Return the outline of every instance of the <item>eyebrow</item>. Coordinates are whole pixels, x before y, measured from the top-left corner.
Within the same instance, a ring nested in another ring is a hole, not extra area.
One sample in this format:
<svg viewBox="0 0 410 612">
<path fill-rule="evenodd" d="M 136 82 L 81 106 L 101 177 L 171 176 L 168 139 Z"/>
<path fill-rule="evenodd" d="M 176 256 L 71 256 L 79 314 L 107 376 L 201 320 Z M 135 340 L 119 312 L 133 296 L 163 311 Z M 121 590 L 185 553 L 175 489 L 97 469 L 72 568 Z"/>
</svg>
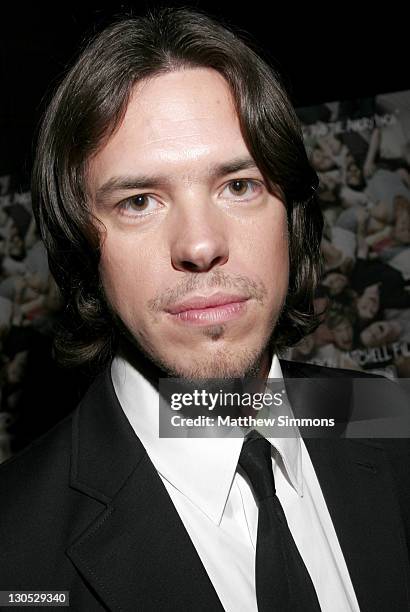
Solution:
<svg viewBox="0 0 410 612">
<path fill-rule="evenodd" d="M 123 191 L 141 189 L 149 189 L 167 186 L 172 182 L 168 176 L 164 175 L 137 175 L 135 176 L 116 176 L 112 177 L 105 182 L 96 190 L 95 199 L 97 204 L 103 202 L 111 195 L 117 191 Z M 258 169 L 254 160 L 250 157 L 240 157 L 224 163 L 211 165 L 208 174 L 211 178 L 216 179 L 242 170 L 253 169 Z"/>
</svg>

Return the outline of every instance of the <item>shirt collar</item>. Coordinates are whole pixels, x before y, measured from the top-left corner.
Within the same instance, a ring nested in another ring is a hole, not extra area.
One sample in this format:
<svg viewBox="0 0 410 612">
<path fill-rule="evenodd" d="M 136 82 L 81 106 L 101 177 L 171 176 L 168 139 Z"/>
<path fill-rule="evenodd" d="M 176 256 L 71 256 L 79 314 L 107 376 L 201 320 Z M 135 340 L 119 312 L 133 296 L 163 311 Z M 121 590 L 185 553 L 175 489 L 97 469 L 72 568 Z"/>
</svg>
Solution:
<svg viewBox="0 0 410 612">
<path fill-rule="evenodd" d="M 281 456 L 285 469 L 285 476 L 289 478 L 290 483 L 301 498 L 303 494 L 302 451 L 301 446 L 301 439 L 299 430 L 295 428 L 295 435 L 282 438 L 266 437 L 269 441 L 277 450 Z M 283 380 L 283 375 L 278 357 L 274 355 L 272 361 L 268 379 Z M 290 414 L 292 414 L 291 407 L 290 408 Z"/>
<path fill-rule="evenodd" d="M 173 438 L 160 438 L 158 434 L 159 428 L 159 399 L 158 392 L 144 376 L 127 361 L 117 355 L 112 362 L 111 372 L 114 388 L 120 404 L 131 425 L 143 444 L 153 464 L 160 475 L 183 494 L 215 523 L 219 525 L 226 504 L 235 474 L 243 440 L 241 437 Z M 267 438 L 281 455 L 287 476 L 291 484 L 298 494 L 302 496 L 302 473 L 300 437 L 290 437 L 288 438 Z M 269 378 L 283 379 L 279 361 L 275 354 L 272 361 Z"/>
</svg>

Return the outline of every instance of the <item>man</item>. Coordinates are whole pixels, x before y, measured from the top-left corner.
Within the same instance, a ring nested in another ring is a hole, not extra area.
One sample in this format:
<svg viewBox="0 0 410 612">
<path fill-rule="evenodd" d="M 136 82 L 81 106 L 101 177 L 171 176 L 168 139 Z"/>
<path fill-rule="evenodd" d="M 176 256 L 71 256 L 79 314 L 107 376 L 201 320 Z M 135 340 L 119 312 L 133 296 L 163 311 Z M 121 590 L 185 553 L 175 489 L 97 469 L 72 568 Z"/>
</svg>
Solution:
<svg viewBox="0 0 410 612">
<path fill-rule="evenodd" d="M 73 610 L 267 610 L 266 601 L 281 601 L 276 610 L 404 610 L 409 604 L 407 588 L 408 560 L 405 544 L 405 494 L 400 473 L 406 465 L 405 448 L 390 460 L 381 445 L 290 437 L 269 440 L 270 479 L 276 484 L 275 512 L 283 512 L 270 556 L 270 539 L 259 536 L 262 512 L 270 512 L 244 468 L 241 437 L 164 439 L 158 436 L 158 378 L 175 377 L 185 380 L 282 377 L 282 368 L 295 412 L 302 396 L 294 392 L 292 378 L 320 375 L 343 380 L 344 373 L 278 362 L 277 351 L 295 342 L 314 327 L 311 302 L 318 274 L 321 216 L 313 197 L 317 179 L 307 160 L 298 123 L 277 78 L 258 57 L 233 34 L 204 15 L 181 8 L 115 24 L 89 44 L 56 93 L 46 115 L 40 137 L 33 184 L 36 213 L 52 269 L 71 315 L 71 327 L 58 343 L 66 362 L 93 362 L 105 367 L 77 410 L 60 425 L 1 469 L 1 562 L 0 583 L 2 590 L 67 590 Z M 262 584 L 255 568 L 264 545 L 266 563 L 282 554 L 286 562 L 276 566 Z"/>
</svg>

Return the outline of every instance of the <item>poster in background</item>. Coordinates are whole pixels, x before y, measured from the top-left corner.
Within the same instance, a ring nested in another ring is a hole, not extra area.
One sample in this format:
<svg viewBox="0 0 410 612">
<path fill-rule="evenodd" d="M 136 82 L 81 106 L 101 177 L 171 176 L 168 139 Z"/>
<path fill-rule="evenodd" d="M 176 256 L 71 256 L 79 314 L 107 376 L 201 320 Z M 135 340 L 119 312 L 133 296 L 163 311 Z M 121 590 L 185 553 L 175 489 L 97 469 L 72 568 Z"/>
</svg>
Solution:
<svg viewBox="0 0 410 612">
<path fill-rule="evenodd" d="M 410 376 L 410 90 L 347 103 L 334 103 L 298 110 L 310 159 L 320 178 L 318 196 L 325 220 L 325 226 L 322 247 L 324 274 L 316 295 L 315 310 L 321 314 L 321 323 L 317 330 L 288 352 L 288 358 L 329 366 L 368 371 L 394 378 Z"/>
</svg>

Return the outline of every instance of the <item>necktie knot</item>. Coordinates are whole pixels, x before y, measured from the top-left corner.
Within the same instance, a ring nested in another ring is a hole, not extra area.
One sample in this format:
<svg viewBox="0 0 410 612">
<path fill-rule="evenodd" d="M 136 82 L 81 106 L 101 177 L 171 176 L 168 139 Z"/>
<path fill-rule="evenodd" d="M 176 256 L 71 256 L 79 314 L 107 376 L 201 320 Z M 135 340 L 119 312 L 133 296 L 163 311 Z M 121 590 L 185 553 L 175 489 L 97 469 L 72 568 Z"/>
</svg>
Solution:
<svg viewBox="0 0 410 612">
<path fill-rule="evenodd" d="M 239 459 L 239 464 L 245 472 L 249 479 L 258 503 L 267 498 L 274 497 L 276 492 L 272 468 L 271 449 L 271 444 L 262 436 L 257 431 L 252 430 L 245 438 Z"/>
</svg>

